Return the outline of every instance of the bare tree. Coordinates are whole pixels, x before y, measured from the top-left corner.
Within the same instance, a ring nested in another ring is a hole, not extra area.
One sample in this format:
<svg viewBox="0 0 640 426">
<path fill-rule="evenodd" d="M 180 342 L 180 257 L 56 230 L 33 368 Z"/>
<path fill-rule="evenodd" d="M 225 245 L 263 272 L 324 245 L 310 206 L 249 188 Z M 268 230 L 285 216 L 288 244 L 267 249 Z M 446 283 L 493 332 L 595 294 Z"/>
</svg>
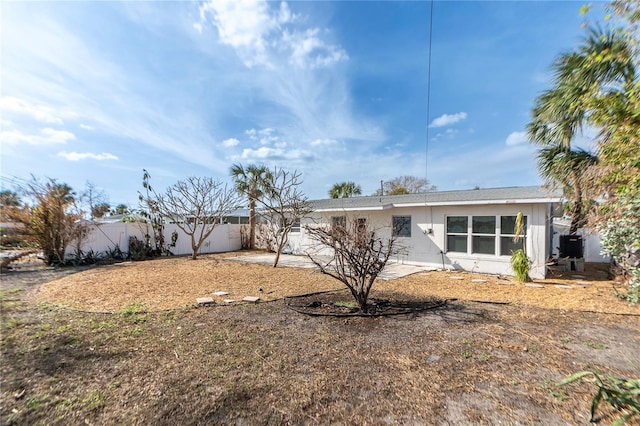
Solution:
<svg viewBox="0 0 640 426">
<path fill-rule="evenodd" d="M 107 195 L 103 190 L 98 188 L 94 183 L 87 181 L 85 186 L 85 190 L 80 194 L 80 198 L 85 204 L 92 220 L 98 218 L 104 217 L 110 211 L 110 206 Z"/>
<path fill-rule="evenodd" d="M 347 286 L 361 311 L 366 313 L 368 309 L 367 303 L 370 291 L 376 279 L 385 267 L 390 257 L 400 252 L 402 248 L 397 243 L 396 237 L 391 232 L 389 238 L 384 238 L 379 235 L 379 231 L 374 230 L 366 223 L 355 218 L 343 224 L 339 224 L 305 227 L 311 239 L 319 243 L 320 249 L 315 254 L 308 253 L 308 256 L 321 272 L 338 280 Z"/>
<path fill-rule="evenodd" d="M 404 176 L 400 176 L 383 183 L 383 189 L 384 193 L 381 193 L 381 190 L 378 190 L 375 195 L 397 195 L 421 193 L 432 192 L 437 190 L 436 186 L 430 184 L 426 179 L 415 176 L 406 175 Z"/>
<path fill-rule="evenodd" d="M 276 255 L 273 267 L 276 267 L 283 249 L 288 241 L 288 236 L 294 225 L 300 226 L 301 219 L 311 213 L 312 209 L 307 197 L 300 191 L 299 187 L 302 183 L 300 173 L 296 171 L 289 172 L 277 167 L 265 174 L 263 181 L 262 195 L 256 200 L 264 209 L 263 214 L 269 218 L 271 225 L 275 228 L 276 250 Z"/>
<path fill-rule="evenodd" d="M 156 197 L 161 214 L 169 219 L 185 233 L 191 237 L 192 259 L 196 260 L 199 251 L 203 243 L 211 234 L 217 225 L 222 223 L 223 218 L 237 205 L 239 199 L 234 188 L 208 177 L 190 177 L 183 181 L 179 181 L 167 189 L 165 193 Z"/>
</svg>

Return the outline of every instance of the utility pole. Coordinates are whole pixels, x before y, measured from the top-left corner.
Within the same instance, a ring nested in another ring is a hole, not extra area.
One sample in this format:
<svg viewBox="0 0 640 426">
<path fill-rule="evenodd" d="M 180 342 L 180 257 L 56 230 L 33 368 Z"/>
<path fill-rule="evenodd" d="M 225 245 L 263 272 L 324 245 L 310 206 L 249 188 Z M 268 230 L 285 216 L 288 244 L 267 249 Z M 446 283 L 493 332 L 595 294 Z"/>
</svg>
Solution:
<svg viewBox="0 0 640 426">
<path fill-rule="evenodd" d="M 381 180 L 380 183 L 381 187 L 380 185 L 380 194 L 381 196 L 384 195 L 383 182 L 385 181 Z"/>
</svg>

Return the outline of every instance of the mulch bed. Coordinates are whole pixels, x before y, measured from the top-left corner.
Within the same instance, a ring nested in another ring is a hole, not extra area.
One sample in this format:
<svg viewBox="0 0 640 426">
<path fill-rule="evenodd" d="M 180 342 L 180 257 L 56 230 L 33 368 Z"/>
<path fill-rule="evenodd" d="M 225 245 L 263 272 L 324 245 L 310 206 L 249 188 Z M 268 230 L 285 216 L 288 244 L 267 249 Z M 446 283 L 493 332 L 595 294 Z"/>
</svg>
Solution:
<svg viewBox="0 0 640 426">
<path fill-rule="evenodd" d="M 33 297 L 36 302 L 45 302 L 74 309 L 95 312 L 117 312 L 133 304 L 144 307 L 147 311 L 158 311 L 195 306 L 197 298 L 212 297 L 217 305 L 226 305 L 224 299 L 236 300 L 231 305 L 239 304 L 245 296 L 260 297 L 259 303 L 280 300 L 288 297 L 333 290 L 344 290 L 344 286 L 338 281 L 311 269 L 273 266 L 233 260 L 234 257 L 245 256 L 251 252 L 243 252 L 202 255 L 195 262 L 187 257 L 174 257 L 93 267 L 46 283 L 34 292 Z M 640 308 L 616 298 L 613 291 L 614 282 L 607 279 L 604 265 L 587 265 L 585 272 L 559 273 L 545 280 L 536 280 L 541 288 L 529 287 L 506 278 L 460 272 L 424 272 L 389 281 L 379 280 L 374 284 L 371 297 L 402 302 L 454 299 L 513 304 L 555 309 L 639 315 Z M 19 277 L 17 272 L 3 273 L 3 282 Z M 229 294 L 222 296 L 212 295 L 220 290 Z M 350 295 L 345 292 L 345 300 L 350 300 Z"/>
</svg>

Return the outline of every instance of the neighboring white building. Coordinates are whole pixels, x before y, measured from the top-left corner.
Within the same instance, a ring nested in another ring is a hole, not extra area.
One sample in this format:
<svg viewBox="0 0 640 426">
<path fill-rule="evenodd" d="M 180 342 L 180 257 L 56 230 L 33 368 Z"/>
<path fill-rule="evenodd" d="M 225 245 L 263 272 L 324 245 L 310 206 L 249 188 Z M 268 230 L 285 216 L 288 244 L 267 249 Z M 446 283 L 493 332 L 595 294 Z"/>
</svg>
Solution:
<svg viewBox="0 0 640 426">
<path fill-rule="evenodd" d="M 530 273 L 531 278 L 545 278 L 546 264 L 553 250 L 551 227 L 553 214 L 562 200 L 561 194 L 539 187 L 514 187 L 506 188 L 452 191 L 390 196 L 379 196 L 318 200 L 312 202 L 314 213 L 301 221 L 301 226 L 295 228 L 289 237 L 288 252 L 300 254 L 313 250 L 316 244 L 305 232 L 305 226 L 329 225 L 337 221 L 358 219 L 367 221 L 368 225 L 390 236 L 393 228 L 397 233 L 399 243 L 406 247 L 406 253 L 393 260 L 398 262 L 440 268 L 449 268 L 493 274 L 514 275 L 509 262 L 513 249 L 523 247 L 532 262 Z M 513 242 L 515 218 L 519 212 L 523 212 L 526 222 L 525 238 L 518 243 Z"/>
</svg>

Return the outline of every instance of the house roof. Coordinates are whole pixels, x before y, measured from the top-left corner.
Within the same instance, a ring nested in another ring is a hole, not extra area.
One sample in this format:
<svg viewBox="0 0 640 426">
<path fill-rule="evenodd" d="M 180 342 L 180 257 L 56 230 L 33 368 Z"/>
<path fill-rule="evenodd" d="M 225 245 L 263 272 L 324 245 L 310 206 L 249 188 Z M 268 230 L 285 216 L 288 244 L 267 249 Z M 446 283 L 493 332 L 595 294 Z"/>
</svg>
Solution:
<svg viewBox="0 0 640 426">
<path fill-rule="evenodd" d="M 432 192 L 416 194 L 385 196 L 374 196 L 316 200 L 311 201 L 314 210 L 319 212 L 328 211 L 358 211 L 385 210 L 390 208 L 428 206 L 465 205 L 485 205 L 559 203 L 562 199 L 562 193 L 538 186 L 531 186 L 527 187 L 517 187 L 465 190 Z"/>
</svg>

